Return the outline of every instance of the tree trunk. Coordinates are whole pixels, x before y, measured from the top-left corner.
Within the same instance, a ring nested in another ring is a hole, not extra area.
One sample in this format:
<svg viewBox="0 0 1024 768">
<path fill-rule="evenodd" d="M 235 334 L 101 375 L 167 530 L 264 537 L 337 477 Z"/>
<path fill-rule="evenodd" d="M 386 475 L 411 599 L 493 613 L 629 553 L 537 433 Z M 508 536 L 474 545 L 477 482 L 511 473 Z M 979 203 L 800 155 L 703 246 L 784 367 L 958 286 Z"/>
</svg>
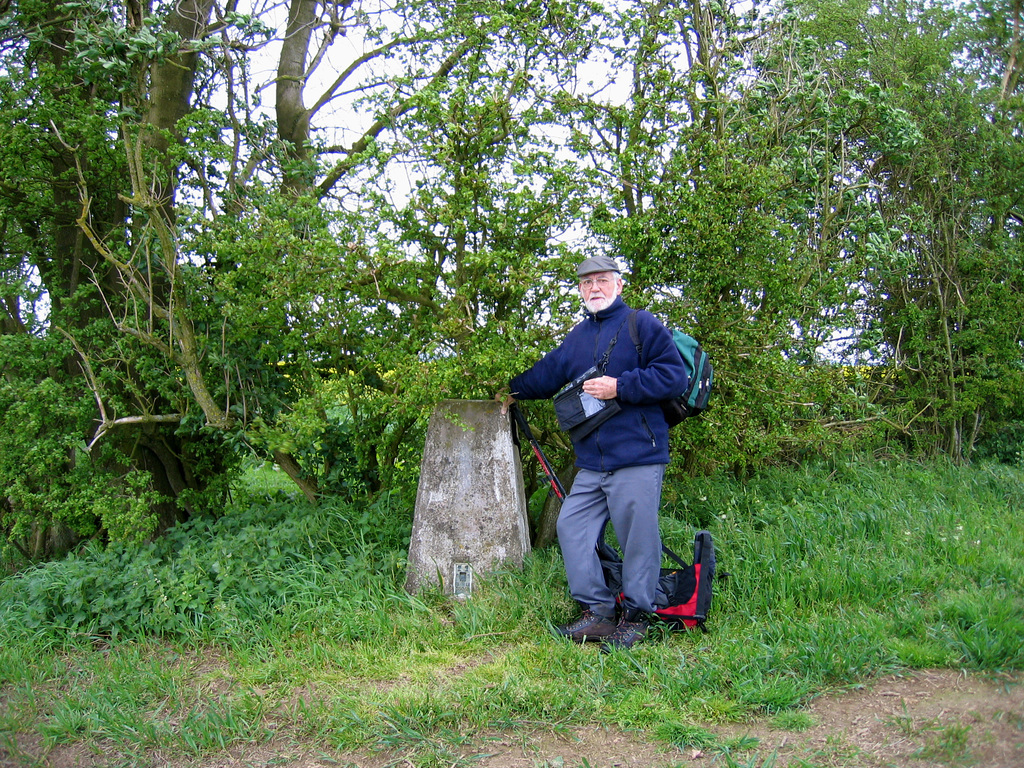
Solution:
<svg viewBox="0 0 1024 768">
<path fill-rule="evenodd" d="M 155 152 L 160 169 L 153 180 L 153 195 L 160 205 L 166 221 L 175 221 L 174 204 L 176 189 L 176 161 L 172 159 L 168 151 L 178 140 L 178 122 L 190 112 L 199 57 L 192 46 L 186 46 L 187 50 L 153 63 L 150 70 L 144 138 L 145 144 Z M 178 0 L 166 22 L 167 29 L 178 34 L 185 41 L 201 39 L 208 25 L 215 0 Z"/>
<path fill-rule="evenodd" d="M 549 546 L 557 540 L 556 524 L 562 503 L 553 492 L 547 497 L 538 523 L 533 546 L 539 549 Z M 578 471 L 574 464 L 557 473 L 564 488 L 570 489 Z"/>
<path fill-rule="evenodd" d="M 318 490 L 318 485 L 315 478 L 311 478 L 305 477 L 300 467 L 294 458 L 289 454 L 275 450 L 273 454 L 275 461 L 278 465 L 300 489 L 309 501 L 315 504 L 317 502 Z"/>
<path fill-rule="evenodd" d="M 276 104 L 279 134 L 288 147 L 289 154 L 294 161 L 286 171 L 284 187 L 296 195 L 304 193 L 312 187 L 313 176 L 306 173 L 305 167 L 308 161 L 309 115 L 303 100 L 308 50 L 316 19 L 318 0 L 292 0 L 289 10 L 287 31 L 282 44 L 276 88 Z"/>
</svg>

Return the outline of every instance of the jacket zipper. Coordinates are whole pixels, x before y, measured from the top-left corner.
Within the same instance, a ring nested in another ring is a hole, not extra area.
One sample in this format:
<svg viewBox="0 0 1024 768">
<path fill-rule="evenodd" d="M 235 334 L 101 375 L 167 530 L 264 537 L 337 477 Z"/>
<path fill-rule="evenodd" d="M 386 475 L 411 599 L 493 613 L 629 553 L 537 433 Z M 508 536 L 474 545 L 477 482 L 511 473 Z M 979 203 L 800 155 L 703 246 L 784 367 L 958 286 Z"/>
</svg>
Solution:
<svg viewBox="0 0 1024 768">
<path fill-rule="evenodd" d="M 655 436 L 648 423 L 644 414 L 641 413 L 641 420 L 645 430 L 650 438 L 651 442 L 653 448 L 657 448 L 656 440 Z"/>
</svg>

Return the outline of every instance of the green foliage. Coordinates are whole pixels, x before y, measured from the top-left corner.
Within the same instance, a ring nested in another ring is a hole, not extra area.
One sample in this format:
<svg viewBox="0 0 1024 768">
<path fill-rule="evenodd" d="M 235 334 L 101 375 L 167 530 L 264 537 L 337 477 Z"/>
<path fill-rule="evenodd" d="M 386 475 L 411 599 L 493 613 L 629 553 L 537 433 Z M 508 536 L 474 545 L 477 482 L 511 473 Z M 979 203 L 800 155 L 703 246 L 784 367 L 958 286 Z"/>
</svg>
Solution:
<svg viewBox="0 0 1024 768">
<path fill-rule="evenodd" d="M 965 665 L 978 669 L 1001 668 L 1019 668 L 1024 662 L 1024 649 L 1013 637 L 1020 637 L 1024 629 L 1024 602 L 1018 592 L 1001 585 L 990 584 L 979 587 L 967 587 L 958 594 L 949 594 L 938 610 L 943 623 L 942 638 L 957 650 Z"/>
<path fill-rule="evenodd" d="M 67 525 L 79 535 L 138 540 L 198 513 L 215 515 L 242 455 L 278 460 L 311 498 L 350 500 L 407 486 L 415 474 L 427 416 L 442 398 L 486 398 L 557 343 L 579 315 L 571 268 L 585 253 L 612 251 L 629 266 L 627 299 L 694 333 L 713 355 L 718 383 L 712 411 L 672 436 L 687 474 L 751 473 L 766 465 L 867 447 L 946 455 L 963 462 L 978 454 L 1014 458 L 1012 430 L 1022 411 L 1021 316 L 1019 84 L 1010 50 L 1013 10 L 934 3 L 788 3 L 742 14 L 727 3 L 653 9 L 643 4 L 397 4 L 377 16 L 339 5 L 285 40 L 273 89 L 259 77 L 275 17 L 205 3 L 206 19 L 168 2 L 139 8 L 78 1 L 16 3 L 4 17 L 10 44 L 0 56 L 0 220 L 3 336 L 34 335 L 61 352 L 52 367 L 3 367 L 12 409 L 1 473 L 15 491 L 2 502 L 7 533 Z M 281 75 L 295 60 L 345 73 L 338 79 Z M 373 43 L 366 55 L 342 62 L 336 42 L 358 38 Z M 549 438 L 557 464 L 569 453 L 560 437 Z"/>
<path fill-rule="evenodd" d="M 832 188 L 845 174 L 833 165 L 832 133 L 860 120 L 856 113 L 886 113 L 879 122 L 894 134 L 888 141 L 905 149 L 915 141 L 914 125 L 876 91 L 844 93 L 835 103 L 826 76 L 807 61 L 812 45 L 779 48 L 780 61 L 772 59 L 775 27 L 765 26 L 769 46 L 756 46 L 747 52 L 757 63 L 753 73 L 742 62 L 749 20 L 736 17 L 730 9 L 713 7 L 703 16 L 680 10 L 671 25 L 636 8 L 624 9 L 615 26 L 631 30 L 622 49 L 611 35 L 606 43 L 625 66 L 644 71 L 620 107 L 583 99 L 565 116 L 575 131 L 573 144 L 584 168 L 595 166 L 588 176 L 593 214 L 588 225 L 630 266 L 628 299 L 698 336 L 715 361 L 717 387 L 711 412 L 673 437 L 690 473 L 711 472 L 724 465 L 742 473 L 770 461 L 793 459 L 875 441 L 877 413 L 837 375 L 825 345 L 857 328 L 862 270 L 851 257 L 859 236 L 850 232 L 871 210 L 852 189 Z M 625 184 L 605 188 L 600 179 L 620 174 Z"/>
<path fill-rule="evenodd" d="M 90 518 L 75 496 L 83 484 L 88 487 L 88 463 L 80 437 L 90 415 L 88 401 L 82 408 L 81 399 L 45 374 L 48 355 L 61 351 L 51 343 L 38 341 L 26 336 L 0 336 L 0 352 L 3 368 L 12 373 L 0 380 L 0 481 L 7 490 L 5 526 L 14 536 L 25 537 L 34 521 L 43 520 L 50 514 L 80 529 L 83 534 L 92 533 Z M 80 455 L 76 476 L 68 478 L 65 470 L 69 453 Z M 36 375 L 23 378 L 13 375 L 15 370 Z"/>
<path fill-rule="evenodd" d="M 93 414 L 93 403 L 58 377 L 50 362 L 67 351 L 51 339 L 39 339 L 26 335 L 0 336 L 0 368 L 8 374 L 0 380 L 0 483 L 5 489 L 5 502 L 0 509 L 0 528 L 5 534 L 4 554 L 10 556 L 9 546 L 18 546 L 21 555 L 30 560 L 49 554 L 44 543 L 45 531 L 54 527 L 66 530 L 74 537 L 91 537 L 103 529 L 112 541 L 137 542 L 153 533 L 157 523 L 152 510 L 160 496 L 152 489 L 150 475 L 143 471 L 123 472 L 109 462 L 109 455 L 100 449 L 90 452 L 85 441 Z"/>
<path fill-rule="evenodd" d="M 773 651 L 769 668 L 784 671 L 789 663 L 820 669 L 836 679 L 849 679 L 855 669 L 896 662 L 877 642 L 880 637 L 896 629 L 898 662 L 905 664 L 979 664 L 1015 668 L 1020 665 L 1014 638 L 1021 606 L 1013 591 L 1019 589 L 1024 571 L 1002 550 L 1007 503 L 1014 504 L 1024 490 L 1018 471 L 991 464 L 975 470 L 891 463 L 844 462 L 835 466 L 830 476 L 820 469 L 770 470 L 742 487 L 731 481 L 688 481 L 686 494 L 667 504 L 664 536 L 671 547 L 685 546 L 686 528 L 677 531 L 670 521 L 679 518 L 710 529 L 722 554 L 721 567 L 731 573 L 724 590 L 725 612 L 738 611 L 749 618 L 776 617 L 762 629 Z M 854 631 L 848 613 L 861 613 Z M 798 627 L 783 617 L 804 616 Z"/>
<path fill-rule="evenodd" d="M 75 37 L 75 55 L 79 62 L 84 80 L 91 85 L 110 86 L 120 86 L 119 90 L 127 91 L 134 87 L 133 77 L 141 66 L 152 61 L 159 61 L 177 52 L 183 43 L 175 32 L 161 28 L 155 18 L 147 17 L 140 28 L 128 29 L 108 17 L 98 16 L 87 26 L 83 23 Z"/>
<path fill-rule="evenodd" d="M 815 104 L 828 104 L 830 130 L 824 136 L 843 142 L 846 168 L 830 176 L 857 181 L 848 188 L 850 218 L 850 239 L 839 225 L 832 230 L 872 287 L 866 295 L 859 350 L 896 366 L 895 389 L 878 401 L 905 441 L 919 451 L 941 453 L 959 461 L 969 459 L 983 430 L 998 430 L 1006 415 L 1019 412 L 1021 384 L 1020 328 L 1022 272 L 1017 241 L 1017 216 L 1005 190 L 1016 186 L 1021 146 L 1016 133 L 1019 103 L 1008 95 L 995 63 L 963 66 L 965 50 L 981 48 L 977 21 L 945 3 L 921 3 L 887 4 L 883 13 L 864 5 L 857 13 L 846 3 L 839 14 L 819 3 L 796 15 L 803 19 L 786 33 L 807 34 L 816 42 L 804 71 L 827 73 L 832 90 L 841 85 L 835 104 L 823 90 Z M 886 44 L 872 49 L 868 41 L 885 39 Z M 827 176 L 815 176 L 822 185 L 831 184 Z M 1014 64 L 1003 64 L 1009 78 Z M 993 17 L 982 24 L 999 25 Z M 802 143 L 800 131 L 791 138 Z"/>
<path fill-rule="evenodd" d="M 22 612 L 21 631 L 50 633 L 54 637 L 143 637 L 235 639 L 269 623 L 309 621 L 309 612 L 322 604 L 326 590 L 337 594 L 336 610 L 358 603 L 377 588 L 393 589 L 400 577 L 411 519 L 408 508 L 394 508 L 388 496 L 353 516 L 345 506 L 306 508 L 288 496 L 245 503 L 218 519 L 197 518 L 173 528 L 164 537 L 141 546 L 89 546 L 62 560 L 24 571 L 3 583 L 0 602 Z M 386 525 L 377 520 L 378 515 L 389 520 Z"/>
<path fill-rule="evenodd" d="M 979 459 L 992 459 L 1003 463 L 1020 465 L 1024 463 L 1024 423 L 1014 420 L 1008 421 L 997 429 L 989 431 L 977 446 L 977 454 Z"/>
</svg>

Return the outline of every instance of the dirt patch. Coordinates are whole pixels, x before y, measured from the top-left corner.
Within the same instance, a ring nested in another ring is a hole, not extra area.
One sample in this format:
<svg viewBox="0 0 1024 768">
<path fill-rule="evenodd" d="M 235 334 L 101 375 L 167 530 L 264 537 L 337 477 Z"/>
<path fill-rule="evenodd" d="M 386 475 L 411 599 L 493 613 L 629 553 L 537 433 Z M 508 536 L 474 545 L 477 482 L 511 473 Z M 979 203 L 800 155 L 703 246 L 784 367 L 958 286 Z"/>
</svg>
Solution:
<svg viewBox="0 0 1024 768">
<path fill-rule="evenodd" d="M 611 729 L 574 729 L 558 734 L 539 728 L 534 733 L 494 734 L 435 763 L 496 768 L 664 768 L 734 765 L 782 768 L 840 766 L 847 768 L 928 768 L 946 766 L 972 766 L 976 768 L 1021 768 L 1024 764 L 1024 678 L 1017 676 L 978 675 L 952 671 L 931 671 L 880 679 L 858 689 L 818 698 L 786 728 L 780 720 L 706 728 L 716 736 L 718 748 L 702 750 L 688 749 L 682 751 Z M 194 768 L 259 768 L 272 765 L 300 768 L 412 766 L 404 755 L 342 754 L 280 738 L 257 747 L 244 747 L 195 763 L 174 763 L 154 755 L 136 765 Z M 44 752 L 37 740 L 19 739 L 16 757 L 0 746 L 0 766 L 46 766 L 50 768 L 83 768 L 107 764 L 106 757 L 78 744 Z"/>
<path fill-rule="evenodd" d="M 724 742 L 742 745 L 744 739 L 758 739 L 757 754 L 774 756 L 774 766 L 855 766 L 859 768 L 923 768 L 927 766 L 975 766 L 979 768 L 1022 768 L 1024 762 L 1024 681 L 1018 676 L 978 675 L 952 671 L 927 671 L 907 676 L 882 678 L 861 689 L 817 699 L 807 710 L 809 727 L 799 731 L 789 731 L 764 723 L 715 729 Z"/>
</svg>

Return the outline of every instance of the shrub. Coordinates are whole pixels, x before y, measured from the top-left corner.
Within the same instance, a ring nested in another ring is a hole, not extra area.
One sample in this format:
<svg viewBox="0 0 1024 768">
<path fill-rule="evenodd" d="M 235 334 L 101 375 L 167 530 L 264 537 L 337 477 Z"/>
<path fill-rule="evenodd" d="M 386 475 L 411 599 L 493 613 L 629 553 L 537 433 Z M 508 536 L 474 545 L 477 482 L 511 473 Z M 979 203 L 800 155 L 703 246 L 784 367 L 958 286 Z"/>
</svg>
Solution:
<svg viewBox="0 0 1024 768">
<path fill-rule="evenodd" d="M 7 631 L 52 632 L 58 637 L 180 636 L 193 637 L 225 637 L 255 631 L 259 626 L 310 610 L 339 594 L 357 595 L 382 582 L 393 588 L 404 575 L 404 559 L 412 517 L 386 508 L 393 500 L 385 496 L 375 504 L 313 507 L 280 493 L 275 499 L 243 502 L 218 519 L 198 518 L 175 527 L 164 537 L 139 547 L 117 544 L 104 548 L 94 542 L 62 560 L 39 565 L 0 583 L 0 604 L 7 605 Z"/>
</svg>

